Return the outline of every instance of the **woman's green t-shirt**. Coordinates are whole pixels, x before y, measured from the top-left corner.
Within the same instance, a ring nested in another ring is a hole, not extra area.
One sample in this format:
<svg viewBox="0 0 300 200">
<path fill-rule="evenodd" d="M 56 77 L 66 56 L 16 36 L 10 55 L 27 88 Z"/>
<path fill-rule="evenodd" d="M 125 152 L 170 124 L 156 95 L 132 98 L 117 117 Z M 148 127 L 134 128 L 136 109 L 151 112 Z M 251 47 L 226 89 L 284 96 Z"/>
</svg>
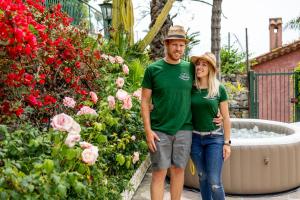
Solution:
<svg viewBox="0 0 300 200">
<path fill-rule="evenodd" d="M 207 95 L 208 93 L 208 89 L 198 89 L 195 87 L 193 87 L 192 92 L 192 104 L 191 102 L 192 110 L 192 118 L 193 126 L 195 131 L 204 132 L 212 131 L 217 129 L 219 128 L 213 121 L 213 119 L 217 116 L 220 103 L 220 102 L 228 100 L 228 96 L 225 87 L 221 84 L 220 83 L 219 92 L 219 96 L 216 96 L 212 98 L 208 98 Z"/>
</svg>

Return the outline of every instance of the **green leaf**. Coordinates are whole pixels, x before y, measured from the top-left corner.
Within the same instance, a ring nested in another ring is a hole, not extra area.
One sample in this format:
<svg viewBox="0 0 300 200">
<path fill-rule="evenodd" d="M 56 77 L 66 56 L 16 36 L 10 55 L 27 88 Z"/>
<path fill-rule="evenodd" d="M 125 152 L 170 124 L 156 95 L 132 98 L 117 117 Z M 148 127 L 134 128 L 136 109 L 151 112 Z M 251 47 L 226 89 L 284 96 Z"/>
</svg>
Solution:
<svg viewBox="0 0 300 200">
<path fill-rule="evenodd" d="M 85 189 L 85 185 L 80 182 L 76 181 L 75 185 L 74 186 L 75 191 L 78 193 L 82 193 Z"/>
<path fill-rule="evenodd" d="M 32 138 L 29 142 L 29 147 L 34 147 L 35 148 L 39 146 L 39 142 L 37 140 L 33 139 Z"/>
<path fill-rule="evenodd" d="M 126 164 L 126 168 L 129 169 L 131 165 L 131 159 L 127 159 Z"/>
<path fill-rule="evenodd" d="M 106 127 L 105 124 L 96 122 L 94 122 L 94 124 L 93 124 L 95 129 L 100 132 L 104 130 L 105 130 Z"/>
<path fill-rule="evenodd" d="M 30 31 L 36 35 L 38 35 L 38 32 L 31 23 L 30 25 L 29 23 L 28 27 Z"/>
<path fill-rule="evenodd" d="M 121 154 L 117 154 L 116 159 L 116 160 L 121 167 L 125 162 L 125 157 Z"/>
<path fill-rule="evenodd" d="M 50 175 L 52 176 L 51 177 L 53 181 L 55 184 L 59 184 L 60 180 L 61 182 L 61 177 L 57 175 L 54 173 Z"/>
<path fill-rule="evenodd" d="M 3 15 L 4 14 L 3 10 L 0 9 L 0 15 Z"/>
<path fill-rule="evenodd" d="M 54 164 L 53 160 L 47 159 L 46 158 L 43 164 L 43 168 L 47 171 L 45 172 L 50 173 L 52 172 L 54 168 Z"/>
<path fill-rule="evenodd" d="M 39 169 L 43 168 L 43 164 L 39 163 L 35 163 L 34 166 L 35 169 Z"/>
<path fill-rule="evenodd" d="M 71 160 L 75 158 L 76 158 L 79 153 L 79 151 L 75 149 L 68 149 L 65 151 L 65 155 L 67 160 Z"/>
<path fill-rule="evenodd" d="M 65 196 L 66 198 L 67 193 L 67 189 L 65 185 L 60 184 L 57 186 L 58 194 L 59 196 L 64 198 Z"/>
<path fill-rule="evenodd" d="M 80 163 L 78 168 L 77 171 L 82 174 L 84 174 L 87 170 L 88 172 L 88 166 L 86 164 Z"/>
<path fill-rule="evenodd" d="M 6 135 L 7 133 L 8 135 L 7 126 L 1 124 L 0 127 L 0 134 Z"/>
<path fill-rule="evenodd" d="M 96 139 L 99 144 L 106 143 L 107 143 L 108 139 L 107 141 L 107 136 L 103 135 L 98 135 L 96 138 Z"/>
</svg>

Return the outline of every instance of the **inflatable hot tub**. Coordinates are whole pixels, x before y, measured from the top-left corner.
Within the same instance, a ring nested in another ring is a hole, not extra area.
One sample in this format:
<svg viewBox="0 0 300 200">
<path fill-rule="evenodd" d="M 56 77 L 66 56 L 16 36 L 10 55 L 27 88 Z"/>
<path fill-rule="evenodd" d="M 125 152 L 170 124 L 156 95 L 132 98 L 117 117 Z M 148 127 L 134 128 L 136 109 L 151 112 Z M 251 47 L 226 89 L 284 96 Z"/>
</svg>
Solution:
<svg viewBox="0 0 300 200">
<path fill-rule="evenodd" d="M 257 126 L 259 130 L 273 132 L 285 135 L 279 137 L 269 138 L 240 138 L 232 139 L 231 153 L 231 157 L 224 163 L 223 174 L 222 178 L 225 192 L 229 194 L 263 194 L 281 192 L 295 188 L 300 186 L 300 128 L 294 125 L 275 121 L 252 119 L 231 119 L 233 129 L 234 128 L 240 129 L 244 128 L 251 129 L 255 126 Z M 185 172 L 185 185 L 189 187 L 199 188 L 199 184 L 197 172 L 190 159 Z"/>
</svg>

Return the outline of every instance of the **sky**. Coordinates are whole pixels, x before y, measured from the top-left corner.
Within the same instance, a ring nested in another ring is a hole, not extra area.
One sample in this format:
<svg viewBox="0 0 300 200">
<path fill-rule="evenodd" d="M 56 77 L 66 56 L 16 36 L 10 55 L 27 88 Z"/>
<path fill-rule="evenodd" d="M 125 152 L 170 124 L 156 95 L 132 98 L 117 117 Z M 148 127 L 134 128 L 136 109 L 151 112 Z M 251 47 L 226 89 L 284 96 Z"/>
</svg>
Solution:
<svg viewBox="0 0 300 200">
<path fill-rule="evenodd" d="M 265 53 L 269 52 L 269 18 L 274 18 L 281 17 L 284 25 L 288 21 L 300 15 L 300 0 L 223 0 L 222 5 L 223 16 L 221 20 L 221 42 L 222 46 L 228 44 L 228 33 L 230 33 L 230 44 L 242 51 L 246 51 L 245 28 L 248 28 L 248 44 L 251 57 L 255 57 Z M 186 29 L 190 28 L 190 32 L 200 31 L 200 35 L 198 39 L 200 40 L 200 44 L 192 49 L 191 55 L 200 54 L 210 50 L 210 42 L 211 6 L 203 3 L 190 0 L 183 0 L 183 2 L 175 2 L 175 3 L 171 11 L 171 16 L 177 13 L 177 15 L 173 20 L 173 24 L 183 25 Z M 149 13 L 145 16 L 142 15 L 143 11 L 148 11 L 150 6 L 149 0 L 133 0 L 135 20 L 135 24 L 134 28 L 135 32 L 135 40 L 140 39 L 146 35 L 150 21 Z M 300 31 L 288 30 L 283 30 L 283 44 L 290 43 L 300 38 Z M 212 3 L 212 0 L 207 0 L 207 2 Z"/>
</svg>

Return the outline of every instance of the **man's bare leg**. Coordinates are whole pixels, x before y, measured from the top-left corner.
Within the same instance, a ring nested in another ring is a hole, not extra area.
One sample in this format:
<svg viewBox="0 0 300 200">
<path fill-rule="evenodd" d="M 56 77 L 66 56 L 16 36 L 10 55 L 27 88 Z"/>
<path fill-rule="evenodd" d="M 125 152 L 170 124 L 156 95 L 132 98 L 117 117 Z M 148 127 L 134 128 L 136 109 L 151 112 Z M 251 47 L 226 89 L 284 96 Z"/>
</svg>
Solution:
<svg viewBox="0 0 300 200">
<path fill-rule="evenodd" d="M 158 170 L 156 171 L 152 171 L 151 191 L 151 200 L 163 200 L 164 192 L 164 184 L 167 171 L 168 170 Z"/>
<path fill-rule="evenodd" d="M 171 174 L 170 181 L 170 186 L 171 200 L 180 200 L 181 198 L 181 194 L 183 189 L 184 179 L 184 169 L 175 167 L 176 166 L 172 166 L 170 169 L 170 176 Z"/>
</svg>

